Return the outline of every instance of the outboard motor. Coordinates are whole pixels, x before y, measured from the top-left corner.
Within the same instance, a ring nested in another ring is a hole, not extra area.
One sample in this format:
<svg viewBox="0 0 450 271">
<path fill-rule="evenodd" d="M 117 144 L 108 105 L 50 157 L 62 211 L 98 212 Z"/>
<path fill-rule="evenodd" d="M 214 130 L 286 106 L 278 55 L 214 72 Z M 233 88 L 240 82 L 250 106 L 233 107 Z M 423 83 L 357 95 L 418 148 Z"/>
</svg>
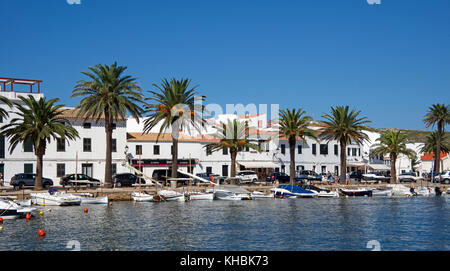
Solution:
<svg viewBox="0 0 450 271">
<path fill-rule="evenodd" d="M 417 196 L 417 194 L 412 186 L 410 189 L 410 191 L 413 196 Z"/>
<path fill-rule="evenodd" d="M 49 194 L 52 195 L 56 192 L 57 192 L 57 189 L 53 188 L 50 188 L 48 191 Z"/>
</svg>

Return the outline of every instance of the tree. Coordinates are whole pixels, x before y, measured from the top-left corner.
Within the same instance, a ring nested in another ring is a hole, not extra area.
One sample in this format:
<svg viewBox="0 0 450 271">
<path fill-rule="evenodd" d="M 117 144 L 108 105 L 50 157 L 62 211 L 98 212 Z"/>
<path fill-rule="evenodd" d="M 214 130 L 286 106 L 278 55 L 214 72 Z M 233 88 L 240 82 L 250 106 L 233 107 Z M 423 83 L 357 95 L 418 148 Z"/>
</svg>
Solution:
<svg viewBox="0 0 450 271">
<path fill-rule="evenodd" d="M 178 139 L 180 130 L 192 127 L 200 132 L 205 121 L 202 117 L 204 106 L 200 103 L 205 100 L 205 96 L 198 96 L 196 90 L 198 86 L 190 87 L 191 79 L 185 79 L 177 80 L 173 78 L 169 81 L 165 78 L 160 85 L 154 84 L 152 85 L 158 89 L 155 91 L 149 91 L 152 96 L 145 99 L 152 102 L 145 104 L 146 112 L 150 114 L 144 122 L 144 133 L 148 133 L 159 124 L 160 126 L 157 141 L 162 133 L 170 129 L 172 137 L 172 160 L 171 177 L 176 179 L 178 168 Z"/>
<path fill-rule="evenodd" d="M 373 149 L 372 156 L 389 154 L 390 158 L 391 166 L 391 183 L 397 183 L 396 164 L 397 159 L 399 155 L 403 154 L 407 156 L 413 160 L 417 155 L 415 151 L 406 147 L 406 143 L 408 143 L 407 136 L 400 131 L 395 132 L 393 131 L 384 131 L 376 141 L 379 142 L 371 146 L 375 149 Z"/>
<path fill-rule="evenodd" d="M 437 147 L 437 143 L 438 139 L 437 140 L 438 135 L 437 131 L 432 131 L 426 138 L 425 144 L 424 145 L 421 149 L 420 151 L 422 152 L 433 153 L 434 157 L 436 159 L 435 155 Z M 446 135 L 447 134 L 443 133 L 440 140 L 440 153 L 450 153 L 450 146 L 446 144 Z"/>
<path fill-rule="evenodd" d="M 279 131 L 280 135 L 286 137 L 289 143 L 290 151 L 290 181 L 292 185 L 295 177 L 295 150 L 297 139 L 300 139 L 306 141 L 306 137 L 310 137 L 318 141 L 318 135 L 316 131 L 309 128 L 310 122 L 312 121 L 312 117 L 308 116 L 304 116 L 306 112 L 301 109 L 296 110 L 295 108 L 291 110 L 289 109 L 281 110 L 279 114 Z"/>
<path fill-rule="evenodd" d="M 213 152 L 225 149 L 229 150 L 231 161 L 231 177 L 236 177 L 236 162 L 237 154 L 245 148 L 253 149 L 260 152 L 260 149 L 258 144 L 258 140 L 249 138 L 250 128 L 245 121 L 240 121 L 236 119 L 232 120 L 227 119 L 227 123 L 223 123 L 218 127 L 214 127 L 217 131 L 213 136 L 219 139 L 219 143 L 210 143 L 206 145 L 207 151 Z"/>
<path fill-rule="evenodd" d="M 8 98 L 1 95 L 0 96 L 0 103 L 4 103 L 5 104 L 11 108 L 12 106 L 12 105 Z M 0 107 L 0 117 L 4 119 L 8 117 L 9 115 L 8 113 L 4 108 Z"/>
<path fill-rule="evenodd" d="M 76 108 L 79 109 L 77 117 L 85 120 L 94 118 L 97 123 L 101 120 L 104 120 L 106 137 L 106 151 L 105 176 L 104 181 L 105 187 L 112 187 L 112 139 L 113 125 L 115 121 L 126 119 L 128 111 L 139 123 L 139 117 L 141 117 L 143 110 L 138 104 L 142 102 L 143 96 L 137 82 L 137 79 L 123 74 L 127 67 L 118 66 L 116 62 L 110 66 L 99 64 L 93 67 L 89 67 L 89 71 L 82 71 L 82 74 L 88 76 L 91 80 L 79 80 L 72 93 L 72 97 L 83 97 Z"/>
<path fill-rule="evenodd" d="M 42 190 L 43 162 L 43 157 L 46 151 L 46 146 L 53 140 L 60 138 L 69 140 L 73 140 L 78 137 L 78 132 L 70 124 L 70 122 L 63 118 L 63 114 L 66 109 L 62 109 L 63 105 L 54 105 L 59 99 L 56 98 L 49 100 L 42 98 L 35 100 L 34 96 L 29 95 L 28 97 L 20 96 L 18 97 L 24 104 L 13 102 L 18 111 L 17 113 L 18 116 L 10 120 L 9 124 L 4 125 L 0 130 L 0 134 L 9 138 L 10 144 L 9 149 L 11 154 L 18 144 L 28 141 L 32 143 L 37 160 L 36 173 L 35 190 Z"/>
<path fill-rule="evenodd" d="M 435 104 L 430 107 L 423 120 L 425 122 L 427 129 L 431 126 L 437 126 L 436 141 L 436 147 L 433 151 L 435 155 L 434 156 L 435 161 L 434 164 L 434 172 L 440 172 L 440 163 L 441 143 L 443 134 L 445 130 L 445 125 L 450 123 L 450 105 L 440 104 Z"/>
<path fill-rule="evenodd" d="M 349 112 L 349 106 L 338 106 L 335 108 L 331 107 L 331 114 L 325 114 L 321 116 L 327 120 L 321 121 L 324 126 L 324 128 L 320 135 L 321 138 L 325 140 L 336 140 L 339 142 L 341 150 L 340 155 L 340 179 L 342 183 L 345 179 L 346 171 L 346 147 L 353 141 L 360 145 L 369 140 L 368 135 L 363 131 L 372 131 L 372 129 L 366 126 L 367 123 L 372 123 L 365 117 L 359 117 L 360 111 L 356 111 L 356 108 Z"/>
</svg>

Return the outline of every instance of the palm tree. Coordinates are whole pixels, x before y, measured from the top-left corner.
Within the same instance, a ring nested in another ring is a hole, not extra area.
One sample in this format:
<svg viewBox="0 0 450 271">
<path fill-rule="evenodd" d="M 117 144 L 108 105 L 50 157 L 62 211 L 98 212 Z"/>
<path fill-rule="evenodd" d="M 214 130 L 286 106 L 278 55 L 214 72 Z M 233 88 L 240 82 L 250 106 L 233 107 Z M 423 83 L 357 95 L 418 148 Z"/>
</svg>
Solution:
<svg viewBox="0 0 450 271">
<path fill-rule="evenodd" d="M 340 164 L 340 179 L 342 183 L 345 179 L 346 171 L 346 147 L 353 141 L 360 145 L 369 140 L 368 135 L 363 131 L 371 131 L 372 129 L 366 126 L 367 123 L 372 123 L 365 117 L 359 117 L 360 111 L 356 111 L 356 108 L 349 112 L 349 106 L 338 106 L 335 108 L 331 107 L 331 114 L 325 114 L 321 116 L 327 120 L 320 122 L 325 126 L 320 135 L 321 138 L 325 140 L 337 140 L 340 144 L 341 151 L 340 156 L 341 163 Z"/>
<path fill-rule="evenodd" d="M 295 108 L 291 110 L 289 109 L 281 110 L 279 114 L 280 121 L 279 122 L 279 131 L 280 135 L 286 137 L 289 143 L 290 153 L 290 181 L 293 185 L 295 174 L 295 150 L 297 139 L 302 139 L 300 140 L 306 141 L 306 137 L 310 137 L 318 141 L 318 135 L 316 131 L 309 128 L 309 125 L 313 118 L 309 116 L 305 116 L 306 112 L 301 109 L 296 110 Z"/>
<path fill-rule="evenodd" d="M 429 109 L 423 120 L 425 122 L 427 129 L 431 126 L 437 126 L 436 142 L 436 148 L 432 151 L 435 153 L 434 158 L 435 159 L 434 166 L 434 172 L 440 172 L 440 162 L 441 142 L 441 138 L 445 130 L 445 125 L 450 123 L 450 105 L 440 104 L 433 104 Z"/>
<path fill-rule="evenodd" d="M 437 144 L 438 138 L 437 140 L 438 135 L 437 131 L 432 131 L 426 138 L 425 144 L 424 145 L 421 149 L 420 151 L 423 152 L 431 153 L 435 154 L 436 152 Z M 446 133 L 443 133 L 440 140 L 440 153 L 449 153 L 450 151 L 450 146 L 446 144 Z"/>
<path fill-rule="evenodd" d="M 215 152 L 224 149 L 228 149 L 230 154 L 231 162 L 231 177 L 236 177 L 236 162 L 237 154 L 244 148 L 254 149 L 259 152 L 261 151 L 259 147 L 258 140 L 249 138 L 249 134 L 250 128 L 245 121 L 240 121 L 236 119 L 232 120 L 227 119 L 227 123 L 221 123 L 220 127 L 215 127 L 217 131 L 213 136 L 221 140 L 217 143 L 210 143 L 206 145 L 207 151 Z"/>
<path fill-rule="evenodd" d="M 20 96 L 18 97 L 24 104 L 13 102 L 19 112 L 16 113 L 18 117 L 11 119 L 9 123 L 0 128 L 0 134 L 9 138 L 10 144 L 9 149 L 11 154 L 18 144 L 28 141 L 32 143 L 37 160 L 36 173 L 35 190 L 42 190 L 42 179 L 43 157 L 46 151 L 46 145 L 50 143 L 52 139 L 55 140 L 58 138 L 73 140 L 78 137 L 78 132 L 70 124 L 67 120 L 62 117 L 65 110 L 61 108 L 65 105 L 54 105 L 59 99 L 56 98 L 49 100 L 42 98 L 36 101 L 33 96 L 29 95 L 28 97 Z"/>
<path fill-rule="evenodd" d="M 128 111 L 138 122 L 143 110 L 138 104 L 142 102 L 143 96 L 140 88 L 137 83 L 137 79 L 123 74 L 127 67 L 119 66 L 115 63 L 110 66 L 99 64 L 93 67 L 89 67 L 89 71 L 82 71 L 82 74 L 88 76 L 91 80 L 79 80 L 72 93 L 72 97 L 84 97 L 77 106 L 78 112 L 77 117 L 85 120 L 90 119 L 95 119 L 97 124 L 101 118 L 105 122 L 106 144 L 106 151 L 105 176 L 104 181 L 105 187 L 112 187 L 112 134 L 114 121 L 122 119 L 126 119 Z"/>
<path fill-rule="evenodd" d="M 4 103 L 5 104 L 11 108 L 12 106 L 12 105 L 8 98 L 4 96 L 1 96 L 0 94 L 0 103 Z M 0 117 L 4 119 L 8 117 L 9 115 L 7 111 L 3 108 L 0 107 Z"/>
<path fill-rule="evenodd" d="M 372 145 L 373 151 L 372 156 L 389 154 L 390 158 L 391 166 L 391 183 L 397 183 L 396 166 L 396 162 L 399 155 L 403 154 L 407 156 L 412 160 L 417 155 L 415 151 L 406 147 L 406 143 L 408 143 L 407 136 L 400 131 L 395 132 L 390 130 L 382 133 L 379 138 L 377 138 L 378 143 Z"/>
<path fill-rule="evenodd" d="M 205 121 L 201 116 L 205 108 L 200 102 L 205 101 L 205 96 L 198 96 L 196 90 L 198 86 L 190 87 L 191 79 L 185 79 L 177 80 L 173 78 L 169 81 L 165 78 L 160 85 L 152 84 L 158 91 L 148 91 L 153 95 L 147 99 L 152 102 L 145 105 L 149 117 L 144 122 L 144 133 L 148 133 L 159 124 L 160 126 L 157 142 L 161 134 L 171 128 L 172 142 L 172 158 L 171 177 L 176 179 L 178 168 L 178 139 L 180 130 L 193 127 L 199 132 Z"/>
</svg>

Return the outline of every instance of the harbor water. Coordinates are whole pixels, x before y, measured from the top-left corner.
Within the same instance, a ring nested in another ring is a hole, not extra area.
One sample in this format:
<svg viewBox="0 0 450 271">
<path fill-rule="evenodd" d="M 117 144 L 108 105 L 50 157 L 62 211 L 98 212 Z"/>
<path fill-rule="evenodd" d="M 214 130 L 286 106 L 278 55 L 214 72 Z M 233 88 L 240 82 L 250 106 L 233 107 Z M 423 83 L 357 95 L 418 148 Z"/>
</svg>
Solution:
<svg viewBox="0 0 450 271">
<path fill-rule="evenodd" d="M 37 208 L 44 211 L 44 216 L 39 216 L 39 210 L 29 222 L 24 219 L 5 220 L 0 231 L 0 250 L 134 250 L 217 250 L 221 251 L 236 250 L 252 251 L 257 250 L 283 251 L 302 250 L 326 251 L 343 250 L 357 250 L 364 251 L 373 248 L 384 250 L 450 250 L 450 209 L 447 197 L 377 198 L 350 198 L 308 199 L 265 199 L 249 201 L 204 201 L 149 203 L 115 202 L 110 206 L 104 205 L 91 205 L 67 207 L 46 206 Z M 46 237 L 38 238 L 38 229 L 45 229 Z M 83 209 L 88 207 L 88 212 L 84 214 Z"/>
</svg>

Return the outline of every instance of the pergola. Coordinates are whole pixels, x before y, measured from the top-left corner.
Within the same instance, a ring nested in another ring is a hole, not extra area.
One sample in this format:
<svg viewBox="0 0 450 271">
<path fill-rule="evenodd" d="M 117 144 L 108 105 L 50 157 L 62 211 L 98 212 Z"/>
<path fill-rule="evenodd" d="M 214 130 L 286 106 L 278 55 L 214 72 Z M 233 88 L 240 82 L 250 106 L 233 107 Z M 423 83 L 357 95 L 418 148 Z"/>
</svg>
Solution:
<svg viewBox="0 0 450 271">
<path fill-rule="evenodd" d="M 3 92 L 7 91 L 14 92 L 14 85 L 16 84 L 25 85 L 29 85 L 30 89 L 30 93 L 33 93 L 33 86 L 37 84 L 37 93 L 40 93 L 40 83 L 43 81 L 41 80 L 19 79 L 17 78 L 8 78 L 0 77 L 0 85 L 2 85 L 1 91 Z M 11 86 L 9 90 L 6 89 L 7 86 Z"/>
</svg>

